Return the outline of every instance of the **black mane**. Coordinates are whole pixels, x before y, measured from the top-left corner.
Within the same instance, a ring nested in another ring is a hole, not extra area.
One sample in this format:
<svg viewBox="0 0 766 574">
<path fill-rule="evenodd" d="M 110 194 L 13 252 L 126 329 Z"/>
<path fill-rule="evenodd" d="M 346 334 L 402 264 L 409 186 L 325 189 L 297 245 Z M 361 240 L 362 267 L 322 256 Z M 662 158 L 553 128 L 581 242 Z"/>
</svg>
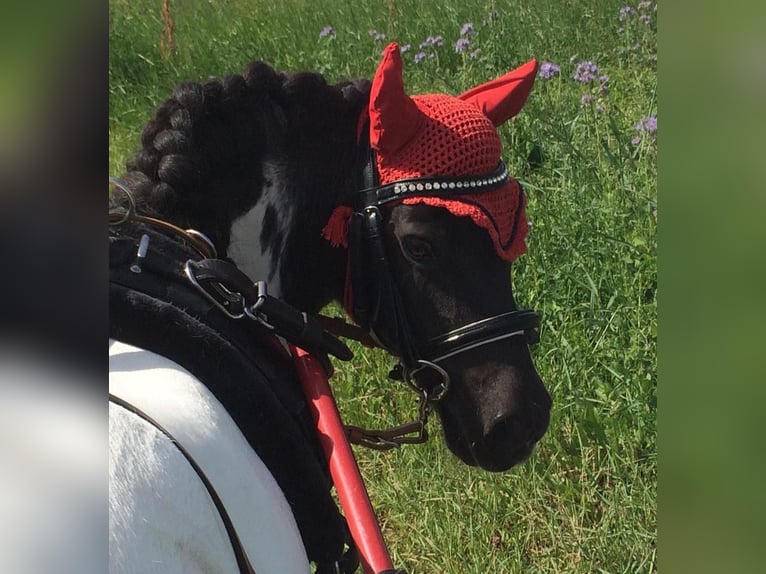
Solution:
<svg viewBox="0 0 766 574">
<path fill-rule="evenodd" d="M 360 80 L 329 85 L 321 75 L 314 73 L 279 73 L 265 63 L 256 61 L 249 64 L 243 74 L 204 82 L 183 82 L 175 88 L 171 97 L 158 106 L 142 133 L 142 147 L 128 163 L 124 180 L 135 193 L 138 213 L 164 219 L 182 227 L 198 229 L 211 238 L 220 253 L 225 253 L 229 245 L 231 222 L 257 203 L 265 186 L 274 183 L 264 178 L 264 161 L 276 166 L 280 185 L 296 215 L 292 228 L 302 235 L 288 245 L 267 211 L 262 224 L 262 238 L 275 243 L 276 250 L 291 259 L 290 268 L 301 269 L 307 278 L 329 271 L 317 268 L 318 262 L 336 258 L 326 243 L 320 240 L 321 230 L 333 209 L 347 198 L 354 188 L 357 127 L 360 114 L 367 104 L 370 81 Z M 321 306 L 337 295 L 338 286 L 321 286 L 309 301 L 299 288 L 286 282 L 283 291 L 284 298 L 306 309 Z"/>
<path fill-rule="evenodd" d="M 334 208 L 347 201 L 356 184 L 357 124 L 366 103 L 370 85 L 366 79 L 329 86 L 322 76 L 312 73 L 278 73 L 262 62 L 252 62 L 242 74 L 205 82 L 183 82 L 174 89 L 171 97 L 159 105 L 141 135 L 141 149 L 128 161 L 123 180 L 135 196 L 137 213 L 167 221 L 183 228 L 195 228 L 211 238 L 221 256 L 228 252 L 232 222 L 250 210 L 267 192 L 284 193 L 291 208 L 290 230 L 278 229 L 277 217 L 266 207 L 259 231 L 262 247 L 288 261 L 281 278 L 282 297 L 302 310 L 314 311 L 342 293 L 345 262 L 343 250 L 332 247 L 320 234 Z M 343 556 L 344 523 L 332 500 L 319 444 L 308 430 L 313 428 L 290 362 L 276 352 L 255 323 L 217 322 L 199 310 L 210 307 L 204 299 L 199 309 L 178 294 L 188 287 L 184 277 L 171 280 L 165 271 L 155 294 L 146 285 L 156 285 L 157 277 L 147 269 L 138 275 L 112 261 L 111 310 L 111 337 L 150 349 L 183 364 L 212 390 L 278 480 L 296 516 L 310 559 L 329 563 Z M 175 240 L 141 223 L 137 232 L 128 223 L 118 229 L 112 239 L 125 236 L 130 258 L 135 251 L 133 241 L 141 233 L 151 234 L 151 252 L 183 248 Z M 140 290 L 132 281 L 147 281 Z M 118 193 L 111 199 L 118 202 L 125 197 Z M 263 197 L 264 206 L 269 206 L 271 198 Z M 114 278 L 124 278 L 126 287 Z"/>
</svg>

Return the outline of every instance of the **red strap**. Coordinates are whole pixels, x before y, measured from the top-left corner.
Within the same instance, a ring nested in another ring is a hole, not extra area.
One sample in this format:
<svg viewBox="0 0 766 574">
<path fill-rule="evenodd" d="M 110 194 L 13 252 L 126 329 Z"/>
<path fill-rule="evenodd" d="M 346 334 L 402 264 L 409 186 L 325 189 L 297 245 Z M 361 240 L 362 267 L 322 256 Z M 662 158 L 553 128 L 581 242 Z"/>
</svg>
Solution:
<svg viewBox="0 0 766 574">
<path fill-rule="evenodd" d="M 359 551 L 365 574 L 376 574 L 387 571 L 393 571 L 393 566 L 366 489 L 334 400 L 326 374 L 318 360 L 300 348 L 291 346 L 295 364 L 304 393 L 309 403 L 317 428 L 319 438 L 329 464 L 331 474 L 342 509 L 347 519 L 350 531 Z"/>
</svg>

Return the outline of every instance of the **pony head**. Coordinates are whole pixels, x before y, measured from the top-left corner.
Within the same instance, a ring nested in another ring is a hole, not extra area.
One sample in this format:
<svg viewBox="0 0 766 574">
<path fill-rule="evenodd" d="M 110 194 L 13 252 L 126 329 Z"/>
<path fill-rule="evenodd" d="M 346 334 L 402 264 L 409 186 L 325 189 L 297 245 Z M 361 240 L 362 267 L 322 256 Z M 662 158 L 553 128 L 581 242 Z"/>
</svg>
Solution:
<svg viewBox="0 0 766 574">
<path fill-rule="evenodd" d="M 369 135 L 379 186 L 362 191 L 363 204 L 384 205 L 382 235 L 386 240 L 386 254 L 397 287 L 385 289 L 385 274 L 379 273 L 367 288 L 373 334 L 389 349 L 394 348 L 402 356 L 423 367 L 417 371 L 416 386 L 429 392 L 449 384 L 451 390 L 435 402 L 450 449 L 463 461 L 490 470 L 504 470 L 525 459 L 548 427 L 551 399 L 535 369 L 528 347 L 535 339 L 531 330 L 515 321 L 534 312 L 517 311 L 510 282 L 511 263 L 526 250 L 525 198 L 519 183 L 510 177 L 501 159 L 501 142 L 496 129 L 520 112 L 533 85 L 538 66 L 535 60 L 455 97 L 443 94 L 408 95 L 404 89 L 401 58 L 397 44 L 388 45 L 372 82 L 367 117 L 359 119 L 362 126 L 369 120 Z M 469 333 L 484 333 L 459 349 L 451 345 Z M 502 330 L 482 331 L 489 325 L 508 320 Z M 377 211 L 365 209 L 364 219 L 369 226 Z"/>
<path fill-rule="evenodd" d="M 409 96 L 404 90 L 401 57 L 397 44 L 393 43 L 386 48 L 372 83 L 369 103 L 370 145 L 375 152 L 379 177 L 382 185 L 405 179 L 438 176 L 476 176 L 492 172 L 501 162 L 501 143 L 496 128 L 515 116 L 522 108 L 532 88 L 537 70 L 537 60 L 532 60 L 498 78 L 475 87 L 456 97 L 442 94 L 433 94 Z M 525 242 L 528 226 L 524 212 L 524 200 L 520 185 L 510 178 L 505 186 L 480 194 L 456 194 L 447 198 L 426 195 L 404 199 L 403 204 L 425 204 L 445 208 L 455 215 L 469 217 L 488 232 L 499 256 L 511 262 L 526 250 Z"/>
</svg>

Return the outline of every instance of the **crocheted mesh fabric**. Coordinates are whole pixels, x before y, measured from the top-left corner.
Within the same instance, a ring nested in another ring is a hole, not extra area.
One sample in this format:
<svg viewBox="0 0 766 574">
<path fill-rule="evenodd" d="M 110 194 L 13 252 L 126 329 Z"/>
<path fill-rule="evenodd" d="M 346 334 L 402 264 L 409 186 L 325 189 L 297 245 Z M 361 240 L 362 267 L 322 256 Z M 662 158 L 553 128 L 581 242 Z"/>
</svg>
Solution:
<svg viewBox="0 0 766 574">
<path fill-rule="evenodd" d="M 404 179 L 434 176 L 474 176 L 489 173 L 497 167 L 501 157 L 501 142 L 491 121 L 476 107 L 448 95 L 420 95 L 411 97 L 425 117 L 417 137 L 395 153 L 376 157 L 381 185 Z M 448 209 L 453 215 L 470 217 L 474 223 L 487 231 L 499 256 L 510 262 L 526 251 L 525 239 L 528 229 L 521 189 L 513 179 L 506 186 L 492 191 L 474 194 L 456 195 L 449 199 L 424 196 L 404 199 L 403 204 L 423 204 Z"/>
<path fill-rule="evenodd" d="M 384 185 L 400 180 L 422 177 L 447 176 L 479 176 L 492 172 L 499 164 L 501 156 L 501 144 L 494 125 L 477 107 L 447 95 L 420 95 L 411 97 L 424 116 L 416 137 L 394 153 L 376 154 L 380 183 Z M 449 210 L 454 216 L 469 217 L 474 223 L 488 232 L 498 256 L 511 262 L 526 251 L 525 239 L 528 231 L 523 193 L 518 183 L 510 178 L 506 185 L 491 191 L 469 194 L 456 194 L 447 199 L 428 196 L 410 197 L 401 201 L 405 204 L 424 204 Z M 335 209 L 322 234 L 334 246 L 347 246 L 348 221 L 352 211 L 350 207 L 340 206 Z"/>
<path fill-rule="evenodd" d="M 501 143 L 492 122 L 476 107 L 448 95 L 435 94 L 411 96 L 425 117 L 417 137 L 396 152 L 385 157 L 378 156 L 377 164 L 381 184 L 386 184 L 397 180 L 418 177 L 443 175 L 448 176 L 477 175 L 492 171 L 500 161 Z"/>
<path fill-rule="evenodd" d="M 507 185 L 491 191 L 467 195 L 458 195 L 450 199 L 424 196 L 405 199 L 401 202 L 408 205 L 423 204 L 447 209 L 455 216 L 470 217 L 474 223 L 488 232 L 498 256 L 507 261 L 511 262 L 527 251 L 525 240 L 528 230 L 528 225 L 525 215 L 525 204 L 520 186 L 515 180 L 510 180 Z"/>
</svg>

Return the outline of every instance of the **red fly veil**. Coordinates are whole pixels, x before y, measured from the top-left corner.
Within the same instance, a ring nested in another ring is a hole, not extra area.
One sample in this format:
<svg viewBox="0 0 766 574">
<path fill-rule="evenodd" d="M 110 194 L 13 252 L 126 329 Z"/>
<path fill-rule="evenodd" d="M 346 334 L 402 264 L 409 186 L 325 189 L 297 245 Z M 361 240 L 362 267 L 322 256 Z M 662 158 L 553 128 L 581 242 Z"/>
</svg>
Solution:
<svg viewBox="0 0 766 574">
<path fill-rule="evenodd" d="M 393 43 L 386 48 L 372 83 L 369 106 L 370 144 L 375 151 L 380 184 L 385 185 L 401 180 L 428 177 L 465 177 L 470 180 L 494 172 L 501 160 L 501 144 L 496 129 L 520 111 L 532 87 L 538 64 L 533 59 L 517 69 L 455 97 L 442 94 L 408 96 L 404 90 L 401 58 L 397 44 Z M 488 191 L 435 197 L 427 195 L 410 196 L 401 200 L 405 204 L 421 203 L 444 208 L 457 216 L 466 216 L 488 232 L 499 256 L 510 262 L 526 251 L 525 239 L 528 227 L 524 212 L 524 199 L 519 183 L 509 178 L 506 184 Z M 325 236 L 335 244 L 346 244 L 345 230 L 342 223 L 350 213 L 349 208 L 337 208 L 324 231 Z"/>
</svg>

